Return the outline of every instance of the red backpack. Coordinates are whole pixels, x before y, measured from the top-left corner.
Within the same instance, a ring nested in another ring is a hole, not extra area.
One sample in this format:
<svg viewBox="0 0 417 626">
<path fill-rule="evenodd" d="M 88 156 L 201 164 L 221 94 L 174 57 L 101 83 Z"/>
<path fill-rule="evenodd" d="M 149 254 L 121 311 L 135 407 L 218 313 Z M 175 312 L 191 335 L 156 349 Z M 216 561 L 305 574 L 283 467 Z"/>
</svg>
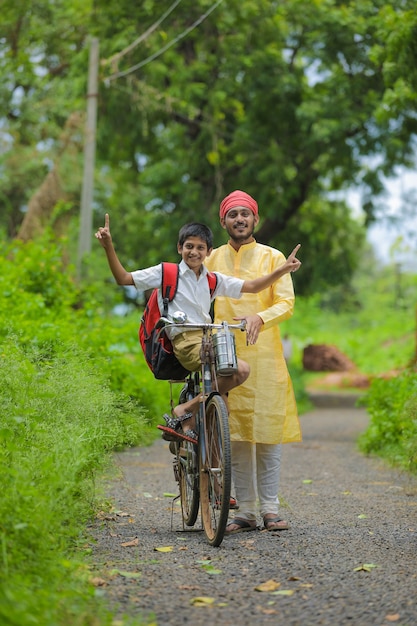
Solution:
<svg viewBox="0 0 417 626">
<path fill-rule="evenodd" d="M 165 332 L 155 328 L 160 316 L 167 317 L 168 313 L 168 306 L 175 296 L 177 290 L 179 275 L 179 266 L 174 263 L 162 263 L 162 279 L 161 290 L 163 301 L 163 312 L 160 311 L 158 303 L 158 289 L 154 289 L 144 310 L 139 329 L 139 340 L 147 363 L 156 379 L 166 380 L 171 379 L 183 379 L 188 373 L 175 356 L 172 344 Z M 207 276 L 211 297 L 217 285 L 217 277 L 215 273 L 209 272 Z"/>
</svg>

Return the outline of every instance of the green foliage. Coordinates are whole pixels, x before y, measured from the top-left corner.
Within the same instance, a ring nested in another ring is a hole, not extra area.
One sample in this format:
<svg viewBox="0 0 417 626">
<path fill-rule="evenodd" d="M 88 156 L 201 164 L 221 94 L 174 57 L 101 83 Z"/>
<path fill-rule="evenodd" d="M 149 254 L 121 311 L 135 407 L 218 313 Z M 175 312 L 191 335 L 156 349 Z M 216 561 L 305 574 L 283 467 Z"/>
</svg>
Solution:
<svg viewBox="0 0 417 626">
<path fill-rule="evenodd" d="M 375 454 L 384 458 L 390 462 L 413 473 L 417 473 L 417 370 L 408 370 L 391 379 L 375 379 L 363 402 L 371 417 L 369 427 L 359 440 L 360 449 L 367 454 Z"/>
<path fill-rule="evenodd" d="M 294 316 L 282 325 L 293 341 L 293 359 L 295 364 L 301 365 L 303 348 L 310 344 L 327 344 L 334 345 L 351 359 L 361 373 L 373 376 L 406 368 L 415 356 L 415 295 L 417 287 L 417 276 L 403 273 L 399 278 L 396 267 L 387 267 L 382 270 L 373 270 L 372 260 L 367 257 L 361 261 L 361 269 L 354 279 L 351 291 L 341 288 L 328 289 L 313 297 L 305 298 L 297 295 Z M 297 274 L 293 274 L 296 288 L 297 286 Z"/>
<path fill-rule="evenodd" d="M 17 338 L 11 336 L 2 342 L 0 362 L 2 417 L 0 431 L 0 472 L 2 487 L 0 506 L 0 542 L 2 546 L 0 585 L 0 622 L 23 625 L 31 623 L 46 626 L 83 623 L 79 616 L 87 610 L 102 616 L 101 624 L 111 623 L 97 604 L 87 582 L 88 572 L 83 570 L 78 562 L 81 558 L 83 529 L 93 513 L 99 494 L 96 485 L 97 478 L 109 462 L 109 454 L 113 449 L 137 442 L 143 425 L 143 416 L 131 407 L 128 401 L 110 390 L 103 375 L 83 351 L 69 350 L 61 356 L 48 357 L 41 351 L 22 348 Z"/>
<path fill-rule="evenodd" d="M 263 0 L 230 0 L 221 4 L 206 19 L 185 33 L 209 8 L 207 0 L 185 0 L 137 45 L 132 45 L 168 7 L 168 3 L 94 2 L 2 1 L 2 36 L 0 40 L 0 64 L 5 80 L 0 89 L 0 102 L 2 111 L 0 163 L 0 227 L 11 238 L 17 233 L 27 204 L 54 163 L 60 176 L 68 214 L 76 215 L 80 196 L 82 131 L 88 68 L 89 35 L 97 36 L 100 46 L 98 117 L 95 185 L 96 226 L 108 210 L 114 220 L 113 232 L 121 257 L 138 267 L 177 257 L 172 236 L 186 220 L 198 219 L 212 225 L 217 242 L 223 240 L 217 212 L 220 198 L 234 188 L 245 188 L 257 198 L 262 209 L 258 240 L 280 247 L 299 241 L 316 256 L 299 283 L 299 292 L 308 294 L 323 284 L 347 284 L 357 264 L 351 250 L 360 251 L 364 226 L 352 219 L 346 206 L 328 195 L 355 185 L 364 191 L 363 207 L 366 223 L 376 218 L 375 205 L 384 180 L 400 164 L 410 164 L 417 125 L 414 113 L 416 89 L 416 16 L 414 0 L 355 2 L 296 0 L 280 3 Z M 66 125 L 75 113 L 79 120 L 70 133 Z M 165 44 L 176 42 L 162 53 Z"/>
<path fill-rule="evenodd" d="M 16 626 L 68 626 L 110 626 L 113 617 L 103 608 L 89 581 L 89 572 L 85 565 L 86 525 L 93 515 L 101 497 L 100 485 L 102 473 L 111 465 L 111 453 L 116 449 L 149 441 L 158 432 L 151 426 L 168 406 L 162 399 L 167 392 L 155 389 L 152 376 L 144 362 L 138 363 L 139 344 L 136 337 L 139 314 L 127 320 L 106 313 L 118 300 L 107 294 L 102 299 L 97 285 L 78 286 L 73 279 L 73 269 L 61 262 L 65 241 L 57 243 L 47 236 L 37 241 L 25 244 L 16 241 L 4 247 L 0 262 L 0 396 L 2 409 L 0 421 L 0 480 L 2 487 L 0 508 L 0 623 Z M 140 618 L 129 623 L 141 624 Z M 111 284 L 111 294 L 118 291 Z"/>
<path fill-rule="evenodd" d="M 86 284 L 81 287 L 74 280 L 74 268 L 65 265 L 62 260 L 66 246 L 65 240 L 55 243 L 49 235 L 38 240 L 24 244 L 16 241 L 5 247 L 4 256 L 0 258 L 0 320 L 0 339 L 15 333 L 21 345 L 37 350 L 45 359 L 59 356 L 71 345 L 83 350 L 89 359 L 100 367 L 113 390 L 124 393 L 130 399 L 146 409 L 150 425 L 154 425 L 166 407 L 168 385 L 154 379 L 147 367 L 140 348 L 137 333 L 141 315 L 136 311 L 128 317 L 118 317 L 111 314 L 113 307 L 122 301 L 122 295 L 113 282 L 103 291 L 102 285 Z"/>
</svg>

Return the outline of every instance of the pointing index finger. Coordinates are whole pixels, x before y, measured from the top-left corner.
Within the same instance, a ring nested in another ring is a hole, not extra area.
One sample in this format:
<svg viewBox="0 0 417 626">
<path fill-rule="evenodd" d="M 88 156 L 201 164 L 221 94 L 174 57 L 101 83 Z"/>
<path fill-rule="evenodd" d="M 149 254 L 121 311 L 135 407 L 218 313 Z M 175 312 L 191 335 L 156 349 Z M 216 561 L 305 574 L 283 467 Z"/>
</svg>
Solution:
<svg viewBox="0 0 417 626">
<path fill-rule="evenodd" d="M 109 215 L 107 212 L 105 215 L 105 228 L 109 229 Z"/>
<path fill-rule="evenodd" d="M 293 250 L 290 255 L 290 257 L 295 257 L 297 253 L 301 246 L 301 244 L 297 244 L 297 245 Z"/>
</svg>

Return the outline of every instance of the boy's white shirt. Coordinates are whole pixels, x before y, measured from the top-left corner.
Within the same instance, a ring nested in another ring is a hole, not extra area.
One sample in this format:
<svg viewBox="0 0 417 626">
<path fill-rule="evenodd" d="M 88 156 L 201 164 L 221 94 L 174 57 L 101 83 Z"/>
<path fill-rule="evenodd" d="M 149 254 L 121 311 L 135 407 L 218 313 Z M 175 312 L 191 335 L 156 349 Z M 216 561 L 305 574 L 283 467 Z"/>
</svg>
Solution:
<svg viewBox="0 0 417 626">
<path fill-rule="evenodd" d="M 211 302 L 217 295 L 230 297 L 234 299 L 240 299 L 243 280 L 216 272 L 217 278 L 217 285 L 214 293 L 211 297 L 207 277 L 208 270 L 204 265 L 198 280 L 194 271 L 189 268 L 183 259 L 179 265 L 179 280 L 176 294 L 173 300 L 169 305 L 168 318 L 172 319 L 172 313 L 179 310 L 185 312 L 190 323 L 211 323 L 210 310 Z M 132 272 L 132 277 L 136 288 L 140 291 L 161 287 L 162 277 L 162 263 L 158 265 Z M 184 331 L 180 329 L 169 329 L 168 335 L 171 339 L 176 335 Z M 162 296 L 159 292 L 158 299 L 160 310 L 163 310 Z"/>
</svg>

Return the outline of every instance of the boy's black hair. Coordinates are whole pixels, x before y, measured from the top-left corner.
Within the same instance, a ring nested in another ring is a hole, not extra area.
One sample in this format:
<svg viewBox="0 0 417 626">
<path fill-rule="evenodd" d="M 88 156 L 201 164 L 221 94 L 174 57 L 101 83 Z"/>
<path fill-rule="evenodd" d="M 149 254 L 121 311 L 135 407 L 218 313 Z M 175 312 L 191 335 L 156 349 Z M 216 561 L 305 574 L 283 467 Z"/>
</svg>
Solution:
<svg viewBox="0 0 417 626">
<path fill-rule="evenodd" d="M 183 246 L 184 242 L 190 237 L 197 237 L 205 241 L 206 245 L 209 250 L 213 247 L 213 234 L 210 228 L 204 224 L 198 223 L 187 223 L 180 229 L 178 237 L 178 245 Z"/>
</svg>

